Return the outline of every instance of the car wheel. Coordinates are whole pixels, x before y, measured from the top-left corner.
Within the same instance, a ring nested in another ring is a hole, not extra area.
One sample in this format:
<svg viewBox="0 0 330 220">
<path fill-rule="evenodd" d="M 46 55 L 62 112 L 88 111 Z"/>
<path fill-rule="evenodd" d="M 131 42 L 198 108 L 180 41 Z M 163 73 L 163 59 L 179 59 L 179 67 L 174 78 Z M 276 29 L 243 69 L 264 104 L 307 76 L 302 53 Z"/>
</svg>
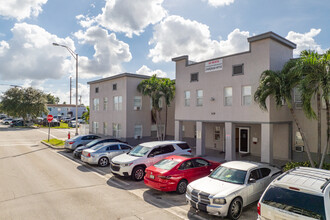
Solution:
<svg viewBox="0 0 330 220">
<path fill-rule="evenodd" d="M 103 157 L 101 159 L 100 157 L 98 164 L 100 165 L 98 166 L 104 167 L 109 165 L 109 159 L 107 157 Z"/>
<path fill-rule="evenodd" d="M 145 170 L 142 166 L 138 166 L 139 167 L 135 167 L 133 170 L 132 175 L 132 179 L 136 181 L 140 181 L 143 180 L 145 173 L 144 174 Z"/>
<path fill-rule="evenodd" d="M 186 180 L 182 180 L 178 183 L 176 191 L 178 194 L 184 194 L 186 191 L 188 183 Z"/>
<path fill-rule="evenodd" d="M 241 216 L 243 205 L 242 199 L 237 197 L 233 200 L 232 201 L 229 207 L 228 212 L 228 216 L 229 218 L 234 220 L 239 219 L 240 215 Z"/>
</svg>

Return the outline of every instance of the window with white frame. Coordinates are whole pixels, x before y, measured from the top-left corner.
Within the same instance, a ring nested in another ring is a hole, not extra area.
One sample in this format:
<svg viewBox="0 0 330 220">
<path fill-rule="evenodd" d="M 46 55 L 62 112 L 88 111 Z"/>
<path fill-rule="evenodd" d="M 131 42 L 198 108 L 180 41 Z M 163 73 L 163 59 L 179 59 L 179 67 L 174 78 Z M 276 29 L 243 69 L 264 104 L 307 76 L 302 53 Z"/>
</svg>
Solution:
<svg viewBox="0 0 330 220">
<path fill-rule="evenodd" d="M 142 137 L 142 125 L 135 125 L 134 128 L 134 138 L 137 139 L 143 138 Z"/>
<path fill-rule="evenodd" d="M 187 106 L 190 106 L 190 91 L 186 91 L 184 92 L 184 96 L 185 104 L 183 105 Z"/>
<path fill-rule="evenodd" d="M 114 106 L 114 110 L 117 111 L 121 111 L 122 109 L 122 96 L 114 96 L 113 100 Z"/>
<path fill-rule="evenodd" d="M 251 86 L 243 86 L 242 89 L 242 105 L 250 105 L 252 100 Z"/>
<path fill-rule="evenodd" d="M 134 99 L 134 110 L 141 110 L 142 108 L 142 96 L 135 96 Z"/>
<path fill-rule="evenodd" d="M 294 89 L 294 102 L 297 103 L 301 103 L 302 101 L 301 96 L 301 92 L 296 86 Z"/>
<path fill-rule="evenodd" d="M 108 134 L 108 129 L 107 131 L 108 127 L 107 122 L 103 122 L 103 134 L 106 135 Z"/>
<path fill-rule="evenodd" d="M 220 126 L 215 126 L 214 131 L 214 140 L 216 140 L 216 141 L 220 140 Z"/>
<path fill-rule="evenodd" d="M 108 108 L 108 98 L 106 97 L 104 97 L 103 102 L 104 106 L 103 104 L 103 109 L 105 112 Z"/>
<path fill-rule="evenodd" d="M 93 122 L 93 128 L 92 126 L 93 132 L 94 134 L 98 134 L 98 130 L 99 126 L 98 122 Z"/>
<path fill-rule="evenodd" d="M 203 106 L 203 90 L 197 90 L 196 93 L 196 106 Z"/>
<path fill-rule="evenodd" d="M 119 123 L 113 123 L 113 137 L 120 138 L 120 134 L 121 126 Z"/>
<path fill-rule="evenodd" d="M 159 104 L 159 108 L 163 108 L 163 99 L 161 97 L 159 100 L 158 106 Z"/>
<path fill-rule="evenodd" d="M 99 111 L 99 98 L 95 98 L 93 101 L 93 110 L 95 111 Z"/>
<path fill-rule="evenodd" d="M 232 106 L 232 87 L 225 87 L 224 90 L 224 105 L 227 106 Z"/>
</svg>

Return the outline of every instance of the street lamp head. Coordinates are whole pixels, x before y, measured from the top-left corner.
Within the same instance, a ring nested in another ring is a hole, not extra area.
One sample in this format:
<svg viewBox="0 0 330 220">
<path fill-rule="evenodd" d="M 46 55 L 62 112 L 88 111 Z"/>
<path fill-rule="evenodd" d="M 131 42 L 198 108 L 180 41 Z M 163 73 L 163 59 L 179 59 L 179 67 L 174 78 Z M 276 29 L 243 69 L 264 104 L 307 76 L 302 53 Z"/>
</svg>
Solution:
<svg viewBox="0 0 330 220">
<path fill-rule="evenodd" d="M 51 43 L 55 46 L 61 46 L 57 43 Z"/>
</svg>

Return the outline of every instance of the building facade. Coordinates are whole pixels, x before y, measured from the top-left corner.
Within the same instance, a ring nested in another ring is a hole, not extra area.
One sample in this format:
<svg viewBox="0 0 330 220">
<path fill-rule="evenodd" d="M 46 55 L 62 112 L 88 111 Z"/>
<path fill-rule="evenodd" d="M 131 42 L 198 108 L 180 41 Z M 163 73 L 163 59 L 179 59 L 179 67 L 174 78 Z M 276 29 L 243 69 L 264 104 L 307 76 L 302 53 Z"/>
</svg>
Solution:
<svg viewBox="0 0 330 220">
<path fill-rule="evenodd" d="M 47 108 L 49 111 L 48 115 L 49 114 L 54 116 L 54 118 L 74 117 L 76 116 L 76 105 L 64 104 L 47 104 Z M 88 112 L 87 111 L 86 107 L 82 105 L 78 105 L 78 117 L 82 117 L 82 114 L 86 112 Z"/>
<path fill-rule="evenodd" d="M 89 82 L 90 88 L 90 132 L 92 133 L 119 138 L 123 139 L 131 143 L 140 142 L 156 138 L 156 132 L 157 128 L 151 116 L 151 102 L 149 97 L 143 95 L 136 90 L 138 85 L 142 80 L 150 78 L 147 76 L 127 73 L 123 73 L 118 75 Z M 172 103 L 167 112 L 167 131 L 166 133 L 169 138 L 174 136 L 174 107 Z M 165 103 L 163 99 L 161 103 L 163 107 L 161 117 L 164 123 L 165 117 Z"/>
<path fill-rule="evenodd" d="M 304 157 L 305 153 L 298 154 L 303 150 L 302 143 L 288 108 L 284 106 L 279 109 L 271 98 L 267 100 L 268 111 L 261 110 L 253 98 L 254 93 L 259 85 L 259 80 L 262 72 L 266 70 L 281 70 L 284 64 L 293 57 L 293 50 L 297 45 L 272 32 L 268 32 L 247 39 L 249 43 L 249 50 L 245 52 L 217 58 L 200 62 L 190 62 L 187 55 L 171 59 L 176 63 L 176 88 L 175 111 L 175 140 L 191 139 L 195 143 L 197 156 L 224 152 L 226 160 L 234 160 L 239 155 L 252 155 L 260 158 L 262 162 L 273 162 L 273 159 L 286 160 L 291 160 L 295 157 Z M 312 151 L 316 153 L 317 121 L 306 119 L 299 107 L 300 99 L 298 94 L 294 94 L 299 119 L 307 134 Z M 322 147 L 326 145 L 326 135 L 323 131 L 322 138 Z M 325 129 L 326 123 L 325 119 L 322 123 Z M 325 110 L 321 113 L 325 115 Z"/>
</svg>

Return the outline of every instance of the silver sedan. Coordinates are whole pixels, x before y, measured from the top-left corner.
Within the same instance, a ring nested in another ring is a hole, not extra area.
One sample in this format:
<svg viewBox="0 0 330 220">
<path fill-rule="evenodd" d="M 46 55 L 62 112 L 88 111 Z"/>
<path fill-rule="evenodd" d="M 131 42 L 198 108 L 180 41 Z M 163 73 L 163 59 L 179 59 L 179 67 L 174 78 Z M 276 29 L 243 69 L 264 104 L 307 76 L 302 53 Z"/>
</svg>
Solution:
<svg viewBox="0 0 330 220">
<path fill-rule="evenodd" d="M 130 145 L 118 142 L 113 142 L 115 143 L 105 143 L 99 144 L 89 149 L 86 149 L 82 151 L 81 160 L 84 162 L 91 164 L 97 164 L 100 166 L 104 167 L 109 165 L 109 163 L 113 157 L 121 154 L 129 152 L 132 148 Z"/>
</svg>

